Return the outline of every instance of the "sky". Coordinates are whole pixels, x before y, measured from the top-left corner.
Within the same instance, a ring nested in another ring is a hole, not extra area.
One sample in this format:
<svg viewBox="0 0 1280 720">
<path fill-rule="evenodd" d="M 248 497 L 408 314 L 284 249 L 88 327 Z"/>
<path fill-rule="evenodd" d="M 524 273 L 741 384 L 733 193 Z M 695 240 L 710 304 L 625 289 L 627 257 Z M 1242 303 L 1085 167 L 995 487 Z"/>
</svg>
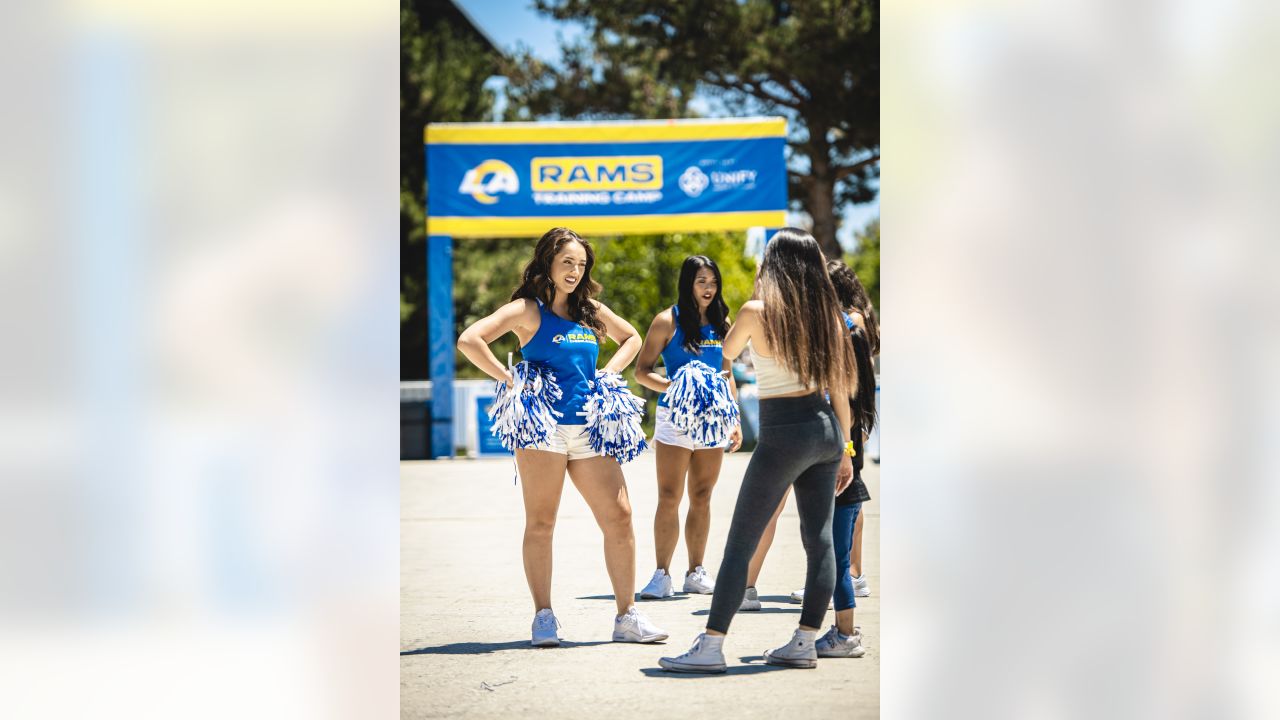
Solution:
<svg viewBox="0 0 1280 720">
<path fill-rule="evenodd" d="M 454 0 L 504 53 L 512 51 L 521 43 L 529 47 L 535 55 L 544 60 L 555 62 L 559 57 L 559 39 L 571 40 L 581 34 L 582 28 L 576 24 L 556 22 L 534 11 L 531 0 Z M 879 216 L 879 198 L 871 203 L 847 207 L 844 212 L 842 226 L 836 236 L 846 248 L 852 248 L 854 232 Z M 695 98 L 690 103 L 698 103 L 699 99 Z"/>
</svg>

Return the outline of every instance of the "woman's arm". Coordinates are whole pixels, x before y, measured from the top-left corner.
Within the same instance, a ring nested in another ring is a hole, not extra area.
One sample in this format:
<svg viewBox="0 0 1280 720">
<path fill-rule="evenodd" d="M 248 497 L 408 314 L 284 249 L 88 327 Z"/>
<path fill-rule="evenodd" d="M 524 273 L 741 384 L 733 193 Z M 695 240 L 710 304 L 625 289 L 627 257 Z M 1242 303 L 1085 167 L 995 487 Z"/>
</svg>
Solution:
<svg viewBox="0 0 1280 720">
<path fill-rule="evenodd" d="M 738 399 L 737 384 L 733 375 L 732 368 L 732 361 L 726 356 L 723 361 L 723 367 L 731 395 L 736 403 Z M 740 448 L 742 443 L 741 422 L 730 431 L 728 452 L 733 452 Z"/>
<path fill-rule="evenodd" d="M 621 373 L 631 362 L 636 356 L 642 344 L 639 334 L 629 322 L 617 315 L 606 306 L 593 300 L 596 304 L 597 314 L 605 326 L 606 332 L 609 337 L 619 344 L 619 347 L 604 369 L 605 372 Z"/>
<path fill-rule="evenodd" d="M 840 392 L 833 392 L 831 399 L 831 403 L 837 417 L 841 430 L 841 444 L 844 448 L 850 440 L 851 414 L 848 396 Z M 842 452 L 840 463 L 837 474 L 837 485 L 835 491 L 837 495 L 844 491 L 852 481 L 853 477 L 852 457 Z"/>
<path fill-rule="evenodd" d="M 739 356 L 749 340 L 759 333 L 760 323 L 760 314 L 763 308 L 763 302 L 756 300 L 749 300 L 740 308 L 735 322 L 731 327 L 723 343 L 723 354 L 725 359 L 731 361 Z"/>
<path fill-rule="evenodd" d="M 458 338 L 457 347 L 471 363 L 494 379 L 511 384 L 513 380 L 510 373 L 489 348 L 489 344 L 508 332 L 517 332 L 517 328 L 535 332 L 540 321 L 536 304 L 532 300 L 520 299 L 506 304 L 490 315 L 479 320 L 464 330 Z"/>
<path fill-rule="evenodd" d="M 657 373 L 654 367 L 664 347 L 670 342 L 674 329 L 670 310 L 666 310 L 655 316 L 645 337 L 637 361 L 635 376 L 637 382 L 643 386 L 660 393 L 666 392 L 671 380 Z"/>
</svg>

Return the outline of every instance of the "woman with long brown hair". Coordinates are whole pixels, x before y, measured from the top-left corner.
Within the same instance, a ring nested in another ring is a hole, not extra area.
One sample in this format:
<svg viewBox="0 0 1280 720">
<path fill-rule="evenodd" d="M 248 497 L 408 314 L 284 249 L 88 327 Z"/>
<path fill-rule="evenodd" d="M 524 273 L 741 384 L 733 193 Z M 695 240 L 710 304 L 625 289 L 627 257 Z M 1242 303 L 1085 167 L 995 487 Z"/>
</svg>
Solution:
<svg viewBox="0 0 1280 720">
<path fill-rule="evenodd" d="M 603 371 L 618 373 L 631 363 L 642 342 L 633 326 L 591 297 L 602 289 L 590 276 L 596 259 L 590 244 L 568 228 L 553 228 L 542 236 L 509 303 L 467 328 L 459 337 L 458 348 L 478 368 L 500 382 L 513 383 L 513 375 L 494 355 L 488 345 L 510 331 L 520 339 L 523 360 L 540 364 L 552 373 L 563 395 L 552 406 L 561 418 L 547 443 L 514 451 L 522 483 L 526 519 L 523 544 L 524 568 L 535 608 L 531 644 L 542 647 L 559 645 L 558 623 L 551 608 L 552 539 L 566 472 L 590 508 L 604 536 L 605 558 L 617 605 L 613 636 L 615 642 L 658 642 L 668 636 L 637 611 L 634 605 L 635 545 L 627 486 L 617 459 L 593 451 L 581 413 L 596 382 L 599 343 L 606 335 L 620 346 Z"/>
<path fill-rule="evenodd" d="M 760 396 L 760 437 L 744 477 L 735 508 L 705 630 L 684 655 L 659 660 L 665 670 L 684 672 L 725 672 L 723 640 L 745 594 L 748 563 L 773 512 L 788 490 L 794 487 L 807 557 L 807 589 L 799 624 L 789 643 L 764 653 L 766 663 L 791 667 L 815 667 L 817 660 L 815 641 L 833 592 L 836 576 L 832 537 L 833 498 L 852 481 L 849 396 L 856 390 L 856 362 L 846 337 L 843 316 L 817 242 L 804 230 L 789 228 L 779 231 L 767 244 L 756 285 L 756 297 L 743 305 L 723 344 L 724 357 L 734 359 L 750 342 Z"/>
</svg>

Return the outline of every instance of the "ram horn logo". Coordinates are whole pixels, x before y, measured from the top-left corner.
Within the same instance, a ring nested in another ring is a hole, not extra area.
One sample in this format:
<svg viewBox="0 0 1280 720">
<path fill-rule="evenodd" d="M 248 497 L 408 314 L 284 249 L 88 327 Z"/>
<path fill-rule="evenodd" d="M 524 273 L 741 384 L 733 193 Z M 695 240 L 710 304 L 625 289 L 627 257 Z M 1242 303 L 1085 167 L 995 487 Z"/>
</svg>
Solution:
<svg viewBox="0 0 1280 720">
<path fill-rule="evenodd" d="M 690 197 L 697 197 L 705 190 L 709 183 L 707 175 L 696 166 L 691 166 L 682 173 L 678 180 L 679 187 Z"/>
<path fill-rule="evenodd" d="M 502 160 L 488 159 L 466 173 L 458 191 L 470 195 L 478 202 L 488 205 L 496 203 L 498 198 L 492 196 L 497 193 L 515 194 L 519 189 L 519 180 L 513 168 Z"/>
<path fill-rule="evenodd" d="M 565 336 L 562 334 L 556 334 L 552 339 L 553 344 L 560 344 L 565 340 Z"/>
</svg>

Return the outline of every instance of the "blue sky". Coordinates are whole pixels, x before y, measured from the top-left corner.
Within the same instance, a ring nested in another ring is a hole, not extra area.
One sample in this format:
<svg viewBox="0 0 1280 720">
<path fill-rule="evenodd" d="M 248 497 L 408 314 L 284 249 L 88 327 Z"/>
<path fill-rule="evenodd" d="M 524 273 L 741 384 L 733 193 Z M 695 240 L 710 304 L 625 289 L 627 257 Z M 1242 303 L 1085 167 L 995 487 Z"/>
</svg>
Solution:
<svg viewBox="0 0 1280 720">
<path fill-rule="evenodd" d="M 582 32 L 582 27 L 573 24 L 556 22 L 533 11 L 531 0 L 455 0 L 501 50 L 509 52 L 522 43 L 530 48 L 535 55 L 547 61 L 556 61 L 559 55 L 557 35 L 564 39 L 572 39 Z M 853 232 L 880 215 L 878 198 L 873 203 L 848 207 L 843 215 L 842 229 L 838 233 L 839 240 L 847 247 L 851 246 Z"/>
</svg>

